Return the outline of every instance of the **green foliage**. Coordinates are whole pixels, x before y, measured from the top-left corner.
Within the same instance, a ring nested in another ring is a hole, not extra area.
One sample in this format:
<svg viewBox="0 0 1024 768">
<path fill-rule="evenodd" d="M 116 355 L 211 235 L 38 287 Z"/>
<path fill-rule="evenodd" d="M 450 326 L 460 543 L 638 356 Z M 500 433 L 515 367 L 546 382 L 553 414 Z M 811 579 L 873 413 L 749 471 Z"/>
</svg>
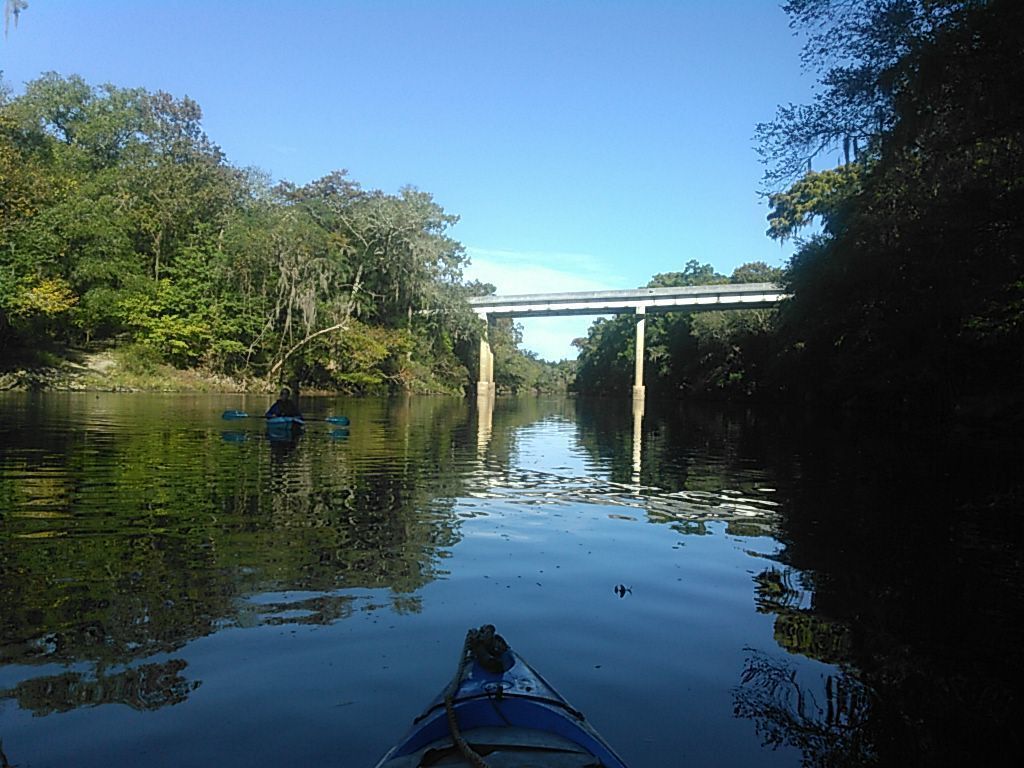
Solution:
<svg viewBox="0 0 1024 768">
<path fill-rule="evenodd" d="M 737 267 L 729 278 L 729 282 L 734 284 L 755 283 L 777 283 L 783 278 L 784 270 L 778 267 L 773 267 L 761 261 L 747 263 Z"/>
<path fill-rule="evenodd" d="M 158 351 L 162 358 L 180 367 L 192 366 L 199 361 L 211 341 L 209 327 L 198 314 L 180 314 L 186 303 L 183 294 L 174 283 L 165 279 L 156 285 L 152 293 L 135 293 L 125 296 L 119 303 L 125 326 L 130 329 L 140 344 Z"/>
<path fill-rule="evenodd" d="M 510 319 L 497 319 L 491 323 L 488 336 L 494 357 L 495 386 L 499 392 L 509 394 L 529 394 L 562 393 L 567 391 L 575 366 L 575 362 L 552 363 L 539 359 L 535 353 L 520 351 L 519 346 L 522 340 L 522 327 Z"/>
<path fill-rule="evenodd" d="M 116 358 L 119 368 L 129 375 L 145 376 L 152 375 L 163 362 L 163 357 L 156 345 L 141 343 L 133 343 L 119 348 Z"/>
<path fill-rule="evenodd" d="M 0 87 L 0 347 L 31 347 L 41 337 L 75 345 L 127 340 L 174 365 L 242 375 L 292 379 L 346 389 L 453 389 L 452 376 L 464 379 L 481 329 L 464 298 L 490 287 L 460 282 L 465 250 L 447 234 L 458 218 L 446 213 L 427 193 L 408 187 L 393 195 L 364 189 L 340 170 L 302 187 L 285 182 L 272 188 L 264 175 L 232 168 L 202 130 L 202 113 L 197 103 L 160 92 L 88 84 L 80 77 L 46 73 L 14 97 Z"/>
<path fill-rule="evenodd" d="M 539 374 L 535 389 L 540 393 L 565 393 L 570 390 L 575 381 L 577 369 L 577 361 L 564 359 L 554 363 L 541 361 L 543 366 Z"/>
<path fill-rule="evenodd" d="M 701 264 L 696 260 L 691 259 L 686 264 L 681 272 L 674 272 L 657 274 L 648 282 L 647 287 L 655 288 L 662 287 L 697 286 L 723 283 L 727 281 L 724 275 L 719 274 L 710 264 Z"/>
<path fill-rule="evenodd" d="M 454 467 L 465 459 L 451 449 L 468 427 L 463 406 L 449 399 L 423 398 L 395 409 L 428 428 L 405 429 L 404 443 L 387 438 L 402 431 L 400 419 L 381 402 L 349 403 L 354 435 L 364 443 L 379 441 L 389 458 L 384 474 L 339 452 L 312 452 L 299 482 L 271 489 L 266 482 L 268 451 L 266 442 L 226 443 L 206 428 L 205 415 L 195 416 L 188 402 L 103 396 L 95 412 L 133 425 L 104 433 L 101 451 L 77 429 L 41 430 L 14 446 L 32 446 L 62 459 L 62 477 L 38 473 L 27 481 L 18 468 L 0 473 L 0 508 L 4 509 L 3 570 L 0 609 L 9 638 L 51 637 L 52 646 L 45 663 L 99 665 L 89 696 L 56 683 L 30 700 L 23 686 L 18 693 L 40 713 L 119 699 L 154 707 L 168 702 L 158 695 L 161 679 L 150 681 L 153 691 L 123 690 L 112 670 L 138 668 L 135 662 L 177 649 L 191 638 L 209 634 L 220 621 L 246 621 L 238 597 L 278 587 L 284 581 L 318 591 L 372 589 L 404 596 L 405 606 L 414 605 L 409 596 L 437 575 L 441 562 L 433 553 L 455 545 L 459 533 L 446 516 L 425 521 L 422 509 L 442 510 L 438 499 L 458 495 L 461 479 Z M 34 515 L 31 510 L 67 508 L 67 489 L 100 485 L 117 490 L 83 494 L 74 509 L 91 520 L 89 533 L 78 535 L 79 521 L 66 514 Z M 119 367 L 141 375 L 160 368 L 150 348 L 130 345 L 118 350 Z M 317 607 L 326 623 L 352 607 L 346 595 Z M 343 492 L 326 498 L 319 478 L 330 477 Z M 401 450 L 419 460 L 401 462 Z"/>
<path fill-rule="evenodd" d="M 492 322 L 489 331 L 489 339 L 494 358 L 494 373 L 496 387 L 501 391 L 515 393 L 528 391 L 536 381 L 537 368 L 533 365 L 534 359 L 519 352 L 518 347 L 522 340 L 522 328 L 510 319 L 499 319 Z"/>
<path fill-rule="evenodd" d="M 612 319 L 601 318 L 592 323 L 585 339 L 577 339 L 575 344 L 579 350 L 575 387 L 579 392 L 594 393 L 626 393 L 632 385 L 633 369 L 633 354 L 635 347 L 635 331 L 633 318 L 627 316 L 619 316 Z M 659 351 L 654 351 L 655 358 L 659 357 Z"/>
<path fill-rule="evenodd" d="M 691 382 L 694 391 L 704 394 L 716 393 L 738 397 L 747 397 L 760 394 L 763 383 L 761 371 L 773 352 L 774 311 L 753 309 L 703 313 L 693 316 L 690 332 L 696 343 L 696 355 L 689 364 L 683 366 L 682 376 Z"/>
<path fill-rule="evenodd" d="M 836 169 L 819 172 L 809 171 L 787 190 L 770 195 L 769 200 L 772 209 L 768 216 L 769 226 L 767 233 L 773 239 L 784 240 L 791 237 L 799 230 L 810 225 L 815 217 L 820 217 L 828 228 L 838 225 L 841 207 L 859 192 L 862 164 L 850 163 Z"/>
<path fill-rule="evenodd" d="M 645 326 L 645 385 L 655 394 L 674 396 L 684 393 L 701 396 L 748 396 L 760 393 L 759 372 L 770 355 L 774 312 L 763 310 L 735 310 L 692 314 L 679 312 L 647 315 Z M 626 394 L 633 385 L 636 318 L 631 315 L 621 315 L 611 319 L 599 319 L 589 329 L 587 338 L 576 341 L 580 351 L 574 386 L 580 392 Z M 647 287 L 663 287 L 733 283 L 774 282 L 780 279 L 782 270 L 758 261 L 740 265 L 728 279 L 709 265 L 690 259 L 682 271 L 655 275 Z"/>
<path fill-rule="evenodd" d="M 1017 41 L 1024 35 L 1024 10 L 1018 2 L 979 3 L 906 4 L 912 28 L 925 31 L 906 41 L 886 67 L 900 76 L 890 84 L 890 118 L 874 136 L 875 158 L 859 168 L 855 194 L 840 193 L 841 205 L 822 204 L 806 194 L 807 178 L 785 196 L 811 199 L 814 213 L 824 216 L 825 232 L 806 243 L 790 263 L 786 279 L 794 295 L 783 312 L 778 340 L 782 353 L 771 378 L 777 388 L 832 406 L 839 403 L 930 414 L 998 409 L 1017 420 L 1024 369 L 1024 221 L 1024 172 L 1019 161 L 1024 140 L 1024 114 L 1018 94 L 1024 91 L 1024 70 Z M 880 53 L 870 46 L 874 31 L 841 32 L 848 41 L 861 40 L 858 56 L 877 71 Z"/>
<path fill-rule="evenodd" d="M 410 187 L 403 188 L 396 197 L 378 191 L 368 192 L 347 178 L 345 171 L 338 171 L 302 187 L 284 184 L 277 189 L 285 203 L 307 212 L 318 225 L 342 244 L 356 268 L 352 273 L 352 289 L 359 294 L 354 313 L 392 325 L 406 321 L 410 311 L 434 308 L 445 285 L 458 282 L 465 257 L 462 246 L 447 236 L 446 231 L 457 222 L 457 217 L 446 214 L 430 195 Z"/>
<path fill-rule="evenodd" d="M 771 188 L 795 180 L 811 169 L 811 162 L 827 153 L 843 151 L 843 163 L 878 156 L 881 138 L 897 124 L 898 100 L 918 75 L 918 62 L 910 53 L 931 44 L 944 27 L 959 23 L 978 3 L 974 0 L 789 0 L 782 6 L 791 19 L 791 26 L 806 37 L 802 55 L 804 66 L 819 75 L 819 85 L 811 104 L 780 106 L 774 120 L 757 126 L 758 150 L 767 167 L 765 180 Z"/>
<path fill-rule="evenodd" d="M 316 386 L 363 394 L 386 392 L 392 381 L 402 380 L 402 360 L 411 348 L 411 339 L 406 331 L 373 326 L 352 319 L 342 331 L 307 348 L 304 357 L 307 378 Z"/>
</svg>

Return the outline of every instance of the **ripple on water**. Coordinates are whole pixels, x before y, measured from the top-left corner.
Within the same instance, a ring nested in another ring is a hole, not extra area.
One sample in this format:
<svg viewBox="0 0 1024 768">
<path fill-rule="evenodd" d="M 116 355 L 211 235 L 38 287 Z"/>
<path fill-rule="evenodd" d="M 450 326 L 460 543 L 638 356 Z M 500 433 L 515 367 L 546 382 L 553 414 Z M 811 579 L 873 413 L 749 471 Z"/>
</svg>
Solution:
<svg viewBox="0 0 1024 768">
<path fill-rule="evenodd" d="M 558 474 L 546 471 L 518 469 L 510 472 L 475 475 L 476 482 L 486 482 L 486 487 L 472 489 L 467 493 L 477 500 L 502 500 L 528 506 L 554 506 L 570 504 L 591 504 L 632 509 L 655 521 L 686 521 L 739 520 L 762 525 L 765 533 L 770 533 L 780 504 L 767 496 L 771 491 L 748 491 L 724 490 L 718 493 L 703 491 L 665 491 L 656 487 L 618 483 L 597 477 Z"/>
</svg>

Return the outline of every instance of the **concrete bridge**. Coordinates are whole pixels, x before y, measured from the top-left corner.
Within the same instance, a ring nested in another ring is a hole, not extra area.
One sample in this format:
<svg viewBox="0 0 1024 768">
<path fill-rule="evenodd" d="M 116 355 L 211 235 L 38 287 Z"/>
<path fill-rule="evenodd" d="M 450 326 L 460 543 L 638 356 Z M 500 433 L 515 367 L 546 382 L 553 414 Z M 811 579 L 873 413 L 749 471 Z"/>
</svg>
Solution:
<svg viewBox="0 0 1024 768">
<path fill-rule="evenodd" d="M 642 400 L 645 393 L 643 374 L 645 318 L 648 313 L 671 312 L 694 312 L 773 307 L 787 296 L 779 286 L 772 283 L 749 283 L 605 291 L 475 297 L 468 300 L 478 315 L 487 322 L 492 318 L 541 317 L 573 315 L 598 315 L 631 313 L 636 316 L 636 337 L 634 398 Z M 492 395 L 495 391 L 492 351 L 486 335 L 480 342 L 480 370 L 477 390 L 479 395 Z"/>
</svg>

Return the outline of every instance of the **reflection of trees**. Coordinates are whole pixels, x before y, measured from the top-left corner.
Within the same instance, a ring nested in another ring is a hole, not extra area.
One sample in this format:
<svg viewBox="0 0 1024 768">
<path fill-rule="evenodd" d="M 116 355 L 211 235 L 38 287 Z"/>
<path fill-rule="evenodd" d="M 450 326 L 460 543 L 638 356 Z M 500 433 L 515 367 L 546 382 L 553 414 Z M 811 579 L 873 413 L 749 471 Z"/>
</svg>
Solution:
<svg viewBox="0 0 1024 768">
<path fill-rule="evenodd" d="M 283 597 L 277 600 L 253 602 L 243 601 L 237 612 L 236 621 L 239 626 L 274 625 L 326 625 L 351 616 L 358 610 L 371 611 L 383 607 L 374 601 L 359 600 L 355 595 L 321 595 L 290 600 Z M 418 596 L 392 594 L 386 606 L 397 614 L 418 613 L 421 608 L 421 600 Z"/>
<path fill-rule="evenodd" d="M 684 407 L 677 404 L 653 400 L 648 403 L 644 413 L 640 480 L 641 484 L 671 491 L 683 489 L 714 492 L 759 480 L 757 476 L 764 464 L 762 438 L 758 422 L 748 413 L 725 414 L 719 408 Z M 580 444 L 596 459 L 610 466 L 614 482 L 629 483 L 633 475 L 632 417 L 631 402 L 628 398 L 577 398 L 575 416 Z"/>
<path fill-rule="evenodd" d="M 210 423 L 210 402 L 200 398 L 193 416 L 185 399 L 175 400 L 173 419 L 158 398 L 55 400 L 56 414 L 39 414 L 74 426 L 13 434 L 0 448 L 0 516 L 0 663 L 89 663 L 102 671 L 172 651 L 229 623 L 325 623 L 384 605 L 405 612 L 420 610 L 415 591 L 435 577 L 442 550 L 459 540 L 452 500 L 460 494 L 462 478 L 453 468 L 463 447 L 473 453 L 462 401 L 438 399 L 358 404 L 347 443 L 307 434 L 288 454 L 273 454 L 258 425 L 241 443 L 220 440 L 221 423 Z M 114 675 L 69 673 L 27 681 L 8 693 L 38 712 L 118 700 L 141 707 L 172 703 L 190 690 L 183 680 L 147 664 Z M 245 597 L 280 590 L 304 590 L 300 604 L 280 602 L 254 607 Z M 388 590 L 387 596 L 351 594 L 365 589 Z M 97 418 L 90 408 L 107 409 Z M 26 484 L 17 475 L 36 478 Z"/>
<path fill-rule="evenodd" d="M 757 612 L 776 614 L 774 637 L 780 646 L 791 653 L 798 654 L 827 663 L 841 664 L 847 661 L 850 648 L 850 632 L 847 626 L 816 615 L 810 607 L 810 593 L 793 585 L 794 574 L 791 570 L 772 567 L 755 576 Z"/>
<path fill-rule="evenodd" d="M 33 678 L 18 684 L 12 691 L 0 691 L 0 695 L 16 698 L 20 707 L 31 711 L 37 716 L 66 711 L 79 707 L 115 703 L 127 705 L 137 710 L 151 710 L 185 701 L 189 692 L 199 686 L 199 682 L 189 683 L 181 674 L 187 665 L 185 661 L 176 659 L 161 663 L 146 664 L 111 674 L 97 673 L 94 678 L 74 671 L 57 675 Z"/>
<path fill-rule="evenodd" d="M 758 734 L 769 747 L 789 746 L 801 750 L 803 766 L 861 766 L 874 762 L 874 747 L 869 727 L 872 710 L 870 698 L 864 686 L 852 674 L 826 675 L 823 681 L 823 689 L 798 678 L 797 671 L 784 661 L 754 652 L 747 658 L 740 685 L 734 691 L 734 714 L 753 720 Z M 813 594 L 805 582 L 806 577 L 791 569 L 771 566 L 754 577 L 757 612 L 775 615 L 774 638 L 783 650 L 829 664 L 846 665 L 851 649 L 851 634 L 848 626 L 818 615 L 813 608 Z"/>
<path fill-rule="evenodd" d="M 1019 439 L 991 442 L 978 436 L 897 434 L 889 423 L 878 429 L 862 423 L 856 433 L 801 432 L 785 451 L 796 458 L 794 469 L 800 480 L 780 519 L 779 535 L 786 547 L 778 561 L 814 579 L 813 610 L 794 615 L 778 610 L 776 637 L 826 661 L 841 659 L 873 693 L 869 727 L 881 763 L 922 765 L 975 764 L 988 757 L 990 764 L 1016 764 L 1023 745 L 1018 719 L 1019 682 L 1024 676 L 1024 643 L 1019 620 L 1021 568 L 1021 484 Z M 834 626 L 847 626 L 845 634 L 810 625 L 825 618 Z M 778 626 L 788 614 L 793 626 Z"/>
<path fill-rule="evenodd" d="M 734 691 L 734 715 L 754 720 L 758 734 L 769 747 L 790 746 L 801 750 L 803 766 L 863 766 L 874 762 L 874 754 L 870 739 L 866 735 L 866 726 L 870 712 L 869 696 L 858 681 L 848 675 L 827 675 L 819 689 L 799 679 L 796 671 L 783 661 L 754 652 L 746 661 L 740 684 Z"/>
<path fill-rule="evenodd" d="M 791 653 L 796 653 L 827 663 L 840 663 L 848 659 L 850 648 L 850 634 L 848 628 L 840 624 L 822 619 L 806 612 L 789 612 L 776 618 L 774 637 L 780 646 Z"/>
</svg>

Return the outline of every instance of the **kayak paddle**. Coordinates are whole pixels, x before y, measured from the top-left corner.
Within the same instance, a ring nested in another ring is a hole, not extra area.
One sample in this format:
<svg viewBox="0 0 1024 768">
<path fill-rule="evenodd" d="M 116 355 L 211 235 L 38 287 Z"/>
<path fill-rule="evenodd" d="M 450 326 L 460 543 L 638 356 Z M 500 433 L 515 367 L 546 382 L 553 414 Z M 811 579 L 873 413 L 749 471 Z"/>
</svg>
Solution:
<svg viewBox="0 0 1024 768">
<path fill-rule="evenodd" d="M 349 425 L 351 420 L 346 416 L 329 416 L 324 418 L 318 418 L 302 417 L 304 421 L 318 421 L 345 426 Z M 250 416 L 247 412 L 239 410 L 227 410 L 222 413 L 222 418 L 226 420 L 230 420 L 250 418 Z M 261 416 L 254 418 L 265 418 Z"/>
</svg>

